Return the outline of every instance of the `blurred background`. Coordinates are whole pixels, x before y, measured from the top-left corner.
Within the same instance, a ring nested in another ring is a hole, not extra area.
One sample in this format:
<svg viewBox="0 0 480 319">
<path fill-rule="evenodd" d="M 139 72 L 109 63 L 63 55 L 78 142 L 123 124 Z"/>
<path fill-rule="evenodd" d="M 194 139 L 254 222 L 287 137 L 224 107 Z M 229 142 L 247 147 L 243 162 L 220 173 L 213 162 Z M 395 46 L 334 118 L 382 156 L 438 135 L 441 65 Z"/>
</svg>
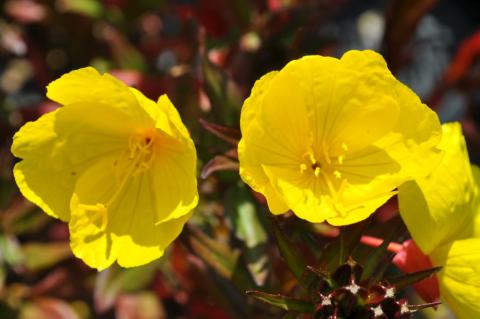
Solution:
<svg viewBox="0 0 480 319">
<path fill-rule="evenodd" d="M 340 56 L 348 49 L 372 49 L 382 53 L 394 74 L 417 93 L 445 121 L 462 121 L 472 161 L 480 161 L 480 58 L 480 2 L 475 0 L 173 0 L 1 0 L 0 5 L 0 318 L 51 319 L 113 318 L 128 319 L 183 318 L 279 318 L 282 314 L 250 299 L 242 293 L 242 280 L 234 289 L 236 266 L 240 257 L 258 286 L 267 291 L 284 292 L 291 290 L 295 282 L 284 266 L 270 238 L 266 210 L 239 179 L 234 147 L 203 129 L 200 119 L 237 128 L 241 106 L 256 79 L 267 72 L 282 67 L 290 60 L 309 54 Z M 199 171 L 208 163 L 199 184 L 202 200 L 191 223 L 194 227 L 185 232 L 162 259 L 140 268 L 124 270 L 114 266 L 100 273 L 90 269 L 70 254 L 67 225 L 48 217 L 21 196 L 13 181 L 12 170 L 15 161 L 9 150 L 14 132 L 27 121 L 33 120 L 58 106 L 44 97 L 46 85 L 66 72 L 90 65 L 102 72 L 108 71 L 154 100 L 166 92 L 179 110 L 196 143 L 199 159 Z M 314 226 L 291 220 L 293 240 L 309 242 L 312 238 L 303 238 L 304 229 L 320 233 L 331 231 L 325 224 Z M 429 311 L 419 314 L 418 318 L 453 318 L 442 305 L 437 312 Z M 394 218 L 387 213 L 378 218 L 379 227 Z M 418 299 L 413 292 L 408 292 L 412 300 Z"/>
</svg>

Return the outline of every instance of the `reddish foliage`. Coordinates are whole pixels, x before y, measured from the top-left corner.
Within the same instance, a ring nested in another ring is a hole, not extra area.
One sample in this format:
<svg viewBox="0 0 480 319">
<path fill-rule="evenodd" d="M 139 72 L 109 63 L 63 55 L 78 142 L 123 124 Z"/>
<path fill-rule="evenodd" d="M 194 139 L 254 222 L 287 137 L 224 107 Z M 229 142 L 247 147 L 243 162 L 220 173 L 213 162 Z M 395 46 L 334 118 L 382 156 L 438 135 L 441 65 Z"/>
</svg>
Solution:
<svg viewBox="0 0 480 319">
<path fill-rule="evenodd" d="M 453 60 L 445 73 L 444 78 L 445 84 L 450 86 L 453 85 L 462 79 L 466 75 L 470 72 L 472 66 L 480 54 L 480 31 L 478 31 L 464 41 L 457 51 Z"/>
<path fill-rule="evenodd" d="M 433 266 L 430 260 L 412 240 L 408 240 L 403 243 L 403 248 L 394 258 L 393 263 L 404 272 L 409 273 L 415 272 L 432 268 Z M 438 300 L 440 295 L 439 286 L 437 276 L 432 276 L 432 277 L 425 279 L 414 285 L 414 287 L 418 294 L 427 302 L 432 302 Z"/>
</svg>

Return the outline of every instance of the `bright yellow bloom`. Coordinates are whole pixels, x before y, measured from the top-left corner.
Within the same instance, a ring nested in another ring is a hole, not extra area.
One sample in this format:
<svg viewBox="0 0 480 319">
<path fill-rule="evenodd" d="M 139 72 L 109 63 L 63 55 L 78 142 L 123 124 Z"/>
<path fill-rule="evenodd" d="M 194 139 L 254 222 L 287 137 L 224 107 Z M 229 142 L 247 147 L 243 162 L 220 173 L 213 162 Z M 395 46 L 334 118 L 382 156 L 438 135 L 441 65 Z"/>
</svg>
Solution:
<svg viewBox="0 0 480 319">
<path fill-rule="evenodd" d="M 393 77 L 381 56 L 373 51 L 349 51 L 340 59 L 318 56 L 307 56 L 289 63 L 281 71 L 269 73 L 256 82 L 250 97 L 245 101 L 241 116 L 242 139 L 239 144 L 240 175 L 254 190 L 264 194 L 272 213 L 281 214 L 290 209 L 299 217 L 312 222 L 321 222 L 325 220 L 334 225 L 352 224 L 366 218 L 396 193 L 396 188 L 405 181 L 428 174 L 432 166 L 440 160 L 441 154 L 436 147 L 440 140 L 441 130 L 438 118 L 413 92 Z"/>
<path fill-rule="evenodd" d="M 87 264 L 100 270 L 106 268 L 116 260 L 121 266 L 130 267 L 141 265 L 160 257 L 168 245 L 177 237 L 198 201 L 196 182 L 196 154 L 194 145 L 175 108 L 166 95 L 161 96 L 156 103 L 108 74 L 100 75 L 95 69 L 88 67 L 71 72 L 50 84 L 47 89 L 47 96 L 64 106 L 55 111 L 44 115 L 34 122 L 26 123 L 13 138 L 12 154 L 22 159 L 14 168 L 15 179 L 24 196 L 42 208 L 46 213 L 69 223 L 71 246 L 73 253 Z"/>
<path fill-rule="evenodd" d="M 424 253 L 429 256 L 434 266 L 444 266 L 438 276 L 441 297 L 452 309 L 459 319 L 480 318 L 480 250 L 480 171 L 478 167 L 470 164 L 464 138 L 459 123 L 443 124 L 443 134 L 442 141 L 439 147 L 444 150 L 445 154 L 441 162 L 428 177 L 406 183 L 399 188 L 399 200 L 400 212 L 410 232 L 413 239 Z"/>
</svg>

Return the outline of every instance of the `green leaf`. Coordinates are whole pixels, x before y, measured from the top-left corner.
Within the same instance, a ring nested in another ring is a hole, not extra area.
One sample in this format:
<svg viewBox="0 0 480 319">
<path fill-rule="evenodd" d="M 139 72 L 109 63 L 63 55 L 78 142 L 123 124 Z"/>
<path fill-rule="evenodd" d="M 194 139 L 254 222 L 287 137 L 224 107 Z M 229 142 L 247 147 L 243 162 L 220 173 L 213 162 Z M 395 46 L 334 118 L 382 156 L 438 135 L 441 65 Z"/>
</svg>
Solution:
<svg viewBox="0 0 480 319">
<path fill-rule="evenodd" d="M 428 308 L 434 308 L 438 307 L 441 303 L 440 301 L 436 301 L 434 302 L 421 304 L 415 305 L 408 305 L 408 307 L 410 310 L 411 311 L 417 311 Z"/>
<path fill-rule="evenodd" d="M 14 185 L 11 180 L 4 178 L 1 174 L 0 176 L 0 209 L 4 209 L 8 204 L 11 200 L 12 196 L 14 193 L 15 189 Z"/>
<path fill-rule="evenodd" d="M 269 259 L 267 253 L 267 244 L 268 238 L 266 230 L 260 221 L 256 207 L 252 200 L 250 193 L 244 183 L 238 183 L 226 191 L 226 202 L 225 206 L 226 212 L 226 216 L 232 225 L 235 236 L 243 242 L 245 246 L 244 256 L 247 266 L 257 285 L 263 285 L 267 277 L 269 269 Z"/>
<path fill-rule="evenodd" d="M 204 81 L 203 85 L 206 93 L 212 104 L 212 112 L 214 116 L 229 125 L 238 125 L 238 121 L 240 110 L 243 100 L 242 95 L 238 86 L 224 71 L 211 63 L 206 55 L 204 56 L 201 64 L 203 68 Z"/>
<path fill-rule="evenodd" d="M 103 15 L 104 11 L 103 5 L 99 1 L 93 0 L 63 0 L 59 3 L 61 3 L 61 9 L 64 11 L 68 11 L 73 12 L 90 17 L 95 18 L 99 18 Z"/>
<path fill-rule="evenodd" d="M 431 276 L 440 271 L 443 267 L 434 267 L 432 268 L 411 273 L 409 273 L 404 275 L 391 278 L 387 278 L 387 280 L 390 284 L 394 285 L 397 291 L 409 286 L 413 285 Z"/>
<path fill-rule="evenodd" d="M 200 229 L 190 224 L 188 226 L 189 240 L 192 250 L 210 266 L 221 276 L 233 282 L 240 290 L 245 290 L 257 287 L 246 267 L 241 260 L 240 255 L 240 251 L 232 249 L 228 246 L 221 243 L 207 236 Z"/>
<path fill-rule="evenodd" d="M 10 231 L 18 235 L 27 234 L 31 234 L 37 232 L 42 228 L 53 221 L 50 217 L 42 212 L 38 209 L 31 209 L 32 207 L 28 206 L 25 211 L 21 211 L 13 217 L 8 226 Z"/>
<path fill-rule="evenodd" d="M 392 229 L 379 247 L 375 248 L 372 253 L 365 257 L 365 259 L 362 264 L 364 268 L 362 279 L 368 280 L 369 284 L 377 282 L 382 278 L 385 272 L 390 265 L 394 254 L 388 251 L 388 247 L 391 242 L 398 237 L 398 236 L 403 230 L 403 224 L 400 220 L 393 225 L 392 224 Z"/>
<path fill-rule="evenodd" d="M 9 206 L 5 211 L 1 221 L 2 227 L 8 233 L 17 235 L 30 234 L 37 232 L 43 227 L 52 221 L 50 217 L 42 212 L 38 207 L 34 206 L 34 204 L 23 198 L 20 198 L 11 202 Z"/>
<path fill-rule="evenodd" d="M 341 265 L 344 264 L 347 258 L 351 256 L 353 251 L 360 241 L 360 239 L 366 227 L 370 222 L 370 220 L 366 220 L 349 226 L 344 226 L 340 228 L 340 236 L 325 249 L 320 259 L 321 264 L 327 265 L 329 270 L 333 272 L 336 269 Z"/>
<path fill-rule="evenodd" d="M 275 239 L 276 237 L 277 245 L 281 255 L 287 264 L 290 270 L 300 282 L 306 269 L 307 264 L 303 257 L 299 253 L 298 249 L 285 235 L 281 229 L 277 221 L 274 217 L 271 217 L 273 232 Z"/>
<path fill-rule="evenodd" d="M 113 265 L 109 268 L 99 273 L 96 278 L 94 292 L 94 301 L 96 309 L 101 313 L 105 312 L 111 308 L 121 293 L 138 291 L 143 289 L 150 284 L 158 268 L 159 260 L 153 262 L 143 266 L 133 268 L 123 269 L 116 265 Z"/>
<path fill-rule="evenodd" d="M 0 318 L 5 319 L 18 319 L 19 317 L 18 310 L 16 309 L 12 309 L 4 300 L 0 300 Z"/>
<path fill-rule="evenodd" d="M 392 240 L 389 239 L 385 239 L 380 246 L 374 249 L 372 253 L 368 257 L 368 258 L 364 264 L 364 271 L 362 275 L 362 279 L 366 279 L 371 283 L 376 282 L 378 277 L 381 277 L 381 274 L 386 267 L 391 261 L 392 254 L 387 251 L 388 246 Z"/>
<path fill-rule="evenodd" d="M 314 310 L 314 304 L 310 302 L 291 298 L 277 294 L 271 294 L 258 291 L 246 291 L 247 295 L 251 296 L 266 303 L 284 310 L 311 314 Z"/>
<path fill-rule="evenodd" d="M 297 312 L 292 311 L 288 311 L 282 318 L 283 319 L 296 319 L 300 316 L 299 315 Z"/>
<path fill-rule="evenodd" d="M 232 7 L 233 11 L 237 17 L 242 27 L 246 27 L 251 23 L 250 18 L 250 14 L 252 11 L 252 9 L 249 4 L 249 1 L 245 0 L 233 0 L 230 2 Z"/>
<path fill-rule="evenodd" d="M 128 294 L 120 296 L 116 304 L 116 318 L 130 318 L 141 319 L 162 318 L 166 318 L 165 312 L 158 298 L 154 293 L 150 292 L 142 292 L 135 294 Z"/>
<path fill-rule="evenodd" d="M 31 302 L 26 303 L 21 309 L 19 318 L 22 319 L 40 318 L 69 319 L 80 319 L 80 316 L 77 314 L 72 306 L 66 302 L 62 300 L 53 298 L 42 297 L 35 299 Z"/>
<path fill-rule="evenodd" d="M 0 265 L 0 291 L 4 291 L 6 278 L 7 274 L 7 272 L 4 266 L 5 265 Z M 1 319 L 1 315 L 0 317 Z"/>
<path fill-rule="evenodd" d="M 24 258 L 24 264 L 27 269 L 31 271 L 37 271 L 49 268 L 66 259 L 72 256 L 69 244 L 66 242 L 55 242 L 51 243 L 29 243 L 22 246 L 22 250 Z"/>
<path fill-rule="evenodd" d="M 20 245 L 18 242 L 17 238 L 11 235 L 3 234 L 0 233 L 0 263 L 6 263 L 11 266 L 14 267 L 20 264 L 23 260 L 23 256 Z"/>
</svg>

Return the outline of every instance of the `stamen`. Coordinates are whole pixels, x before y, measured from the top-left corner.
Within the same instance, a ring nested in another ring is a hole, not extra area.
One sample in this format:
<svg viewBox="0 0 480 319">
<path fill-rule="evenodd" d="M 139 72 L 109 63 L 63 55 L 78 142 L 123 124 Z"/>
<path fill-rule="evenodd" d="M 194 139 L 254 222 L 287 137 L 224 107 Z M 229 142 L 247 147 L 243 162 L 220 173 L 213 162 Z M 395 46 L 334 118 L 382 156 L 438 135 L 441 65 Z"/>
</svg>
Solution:
<svg viewBox="0 0 480 319">
<path fill-rule="evenodd" d="M 333 173 L 336 178 L 339 179 L 342 177 L 341 173 L 337 170 L 336 169 Z"/>
<path fill-rule="evenodd" d="M 331 163 L 330 155 L 329 152 L 329 148 L 325 140 L 323 140 L 322 143 L 322 148 L 323 152 L 322 153 L 327 164 L 330 165 Z"/>
<path fill-rule="evenodd" d="M 125 173 L 122 177 L 118 187 L 117 187 L 115 192 L 106 204 L 107 207 L 117 200 L 122 191 L 125 187 L 130 178 L 136 176 L 150 168 L 154 158 L 154 147 L 155 135 L 151 132 L 144 132 L 146 133 L 131 136 L 129 140 L 129 158 L 131 161 L 128 165 Z"/>
<path fill-rule="evenodd" d="M 339 164 L 343 164 L 343 163 L 345 156 L 343 155 L 338 156 L 338 160 L 337 158 Z"/>
<path fill-rule="evenodd" d="M 105 230 L 107 226 L 108 220 L 107 208 L 102 204 L 98 203 L 94 205 L 80 204 L 79 207 L 87 212 L 93 212 L 94 217 L 93 215 L 92 222 L 94 223 L 100 220 L 99 227 L 101 231 Z"/>
<path fill-rule="evenodd" d="M 303 161 L 300 165 L 300 171 L 302 174 L 309 169 L 309 165 L 312 170 L 315 176 L 319 176 L 321 168 L 321 167 L 320 163 L 316 160 L 314 153 L 310 150 L 310 151 L 305 152 L 303 156 Z"/>
<path fill-rule="evenodd" d="M 305 163 L 301 163 L 303 164 L 300 164 L 300 173 L 303 174 L 307 169 L 307 165 Z"/>
<path fill-rule="evenodd" d="M 79 207 L 85 211 L 88 215 L 92 215 L 91 219 L 94 223 L 98 222 L 100 230 L 103 231 L 106 229 L 108 222 L 108 209 L 118 198 L 126 187 L 130 178 L 139 174 L 150 168 L 153 160 L 155 151 L 154 146 L 155 136 L 155 132 L 145 132 L 139 135 L 134 135 L 129 138 L 128 145 L 129 149 L 127 153 L 127 158 L 124 160 L 129 162 L 120 181 L 115 189 L 113 194 L 105 204 L 99 203 L 94 205 L 80 204 Z M 113 164 L 117 166 L 120 159 L 116 159 Z"/>
<path fill-rule="evenodd" d="M 337 197 L 338 199 L 342 199 L 343 195 L 344 192 L 347 186 L 347 179 L 343 179 L 340 186 L 338 191 L 337 192 Z"/>
<path fill-rule="evenodd" d="M 336 193 L 333 185 L 329 177 L 324 170 L 321 170 L 322 176 L 324 179 L 325 183 L 326 183 L 329 190 L 332 196 L 335 196 Z"/>
</svg>

